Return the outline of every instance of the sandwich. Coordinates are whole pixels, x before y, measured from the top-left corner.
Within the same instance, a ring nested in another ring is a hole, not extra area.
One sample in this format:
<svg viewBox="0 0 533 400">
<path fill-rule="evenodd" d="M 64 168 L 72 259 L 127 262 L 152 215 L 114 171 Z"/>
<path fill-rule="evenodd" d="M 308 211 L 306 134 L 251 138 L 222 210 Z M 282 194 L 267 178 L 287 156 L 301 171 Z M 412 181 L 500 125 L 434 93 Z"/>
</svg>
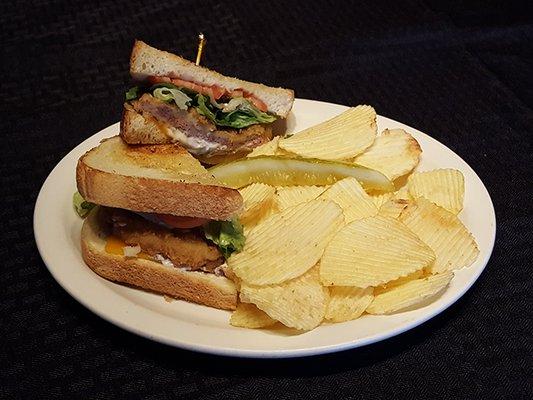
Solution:
<svg viewBox="0 0 533 400">
<path fill-rule="evenodd" d="M 237 190 L 222 185 L 212 177 L 196 158 L 181 146 L 170 144 L 129 146 L 116 136 L 101 142 L 99 146 L 85 153 L 77 163 L 76 178 L 79 195 L 75 195 L 75 202 L 83 212 L 89 211 L 82 228 L 81 239 L 82 256 L 87 265 L 96 273 L 109 280 L 220 309 L 236 309 L 237 291 L 232 280 L 226 277 L 225 260 L 232 252 L 240 250 L 244 244 L 242 229 L 236 218 L 242 207 L 243 199 Z"/>
<path fill-rule="evenodd" d="M 287 118 L 294 100 L 294 93 L 291 89 L 275 88 L 226 76 L 198 65 L 176 55 L 156 49 L 141 41 L 136 41 L 131 54 L 130 65 L 130 74 L 136 85 L 127 91 L 121 123 L 120 135 L 124 141 L 130 144 L 163 144 L 178 143 L 205 164 L 215 164 L 245 156 L 256 147 L 267 142 L 272 138 L 275 120 Z"/>
</svg>

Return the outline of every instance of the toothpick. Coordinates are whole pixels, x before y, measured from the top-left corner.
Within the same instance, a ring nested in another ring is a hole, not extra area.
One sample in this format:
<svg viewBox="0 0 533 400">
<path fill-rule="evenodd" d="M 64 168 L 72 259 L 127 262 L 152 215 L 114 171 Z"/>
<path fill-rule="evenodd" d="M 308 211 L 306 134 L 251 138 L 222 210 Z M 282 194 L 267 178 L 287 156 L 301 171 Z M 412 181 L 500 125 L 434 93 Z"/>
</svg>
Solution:
<svg viewBox="0 0 533 400">
<path fill-rule="evenodd" d="M 197 53 L 195 64 L 198 65 L 200 65 L 200 63 L 203 51 L 204 46 L 206 42 L 206 41 L 205 37 L 203 33 L 201 33 L 198 35 L 199 41 Z"/>
</svg>

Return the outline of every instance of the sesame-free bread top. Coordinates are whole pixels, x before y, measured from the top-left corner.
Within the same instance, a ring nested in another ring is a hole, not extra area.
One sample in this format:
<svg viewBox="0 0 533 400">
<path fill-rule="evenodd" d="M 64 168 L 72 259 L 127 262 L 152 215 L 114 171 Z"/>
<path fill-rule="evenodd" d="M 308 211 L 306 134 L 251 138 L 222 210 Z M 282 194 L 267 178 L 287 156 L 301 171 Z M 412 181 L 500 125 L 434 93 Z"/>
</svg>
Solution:
<svg viewBox="0 0 533 400">
<path fill-rule="evenodd" d="M 161 145 L 127 145 L 117 136 L 102 141 L 100 145 L 84 154 L 78 161 L 76 175 L 78 191 L 87 201 L 102 205 L 141 212 L 160 213 L 220 220 L 229 220 L 240 211 L 243 201 L 238 191 L 221 184 L 186 150 L 176 144 Z"/>
<path fill-rule="evenodd" d="M 136 40 L 130 57 L 130 74 L 135 79 L 141 81 L 151 76 L 178 78 L 206 86 L 216 85 L 225 89 L 230 92 L 234 90 L 242 89 L 255 96 L 266 104 L 269 112 L 279 116 L 285 118 L 291 110 L 294 99 L 294 91 L 290 89 L 268 87 L 262 84 L 245 81 L 236 78 L 228 77 L 204 67 L 198 66 L 194 63 L 171 53 L 154 48 L 141 41 Z"/>
</svg>

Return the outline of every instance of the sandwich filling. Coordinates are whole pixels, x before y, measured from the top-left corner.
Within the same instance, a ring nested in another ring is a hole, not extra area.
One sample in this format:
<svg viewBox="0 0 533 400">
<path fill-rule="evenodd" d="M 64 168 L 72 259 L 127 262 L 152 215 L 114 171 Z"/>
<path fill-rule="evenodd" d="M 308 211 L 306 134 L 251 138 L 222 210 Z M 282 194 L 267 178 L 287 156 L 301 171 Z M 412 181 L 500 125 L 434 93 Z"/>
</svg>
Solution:
<svg viewBox="0 0 533 400">
<path fill-rule="evenodd" d="M 163 263 L 164 260 L 169 260 L 174 267 L 197 271 L 202 271 L 211 273 L 224 262 L 224 256 L 215 244 L 206 240 L 204 233 L 200 227 L 185 229 L 170 229 L 160 224 L 153 223 L 134 213 L 125 210 L 112 208 L 104 210 L 109 214 L 106 219 L 109 223 L 111 236 L 125 243 L 125 247 L 139 247 L 139 251 Z"/>
<path fill-rule="evenodd" d="M 98 217 L 105 229 L 106 249 L 108 253 L 151 260 L 161 263 L 165 266 L 209 273 L 222 274 L 220 267 L 233 252 L 239 252 L 244 246 L 244 236 L 242 228 L 237 219 L 229 221 L 219 221 L 190 217 L 183 217 L 164 214 L 148 213 L 139 213 L 122 209 L 99 206 Z M 77 191 L 73 197 L 74 208 L 80 216 L 86 217 L 95 205 L 84 200 Z"/>
<path fill-rule="evenodd" d="M 151 86 L 136 86 L 126 92 L 126 105 L 147 118 L 153 118 L 165 127 L 170 137 L 184 145 L 191 153 L 199 155 L 216 152 L 220 154 L 228 153 L 249 152 L 255 147 L 268 141 L 272 136 L 271 124 L 278 118 L 267 111 L 266 105 L 259 99 L 243 90 L 228 91 L 215 85 L 208 87 L 180 79 L 164 77 L 151 77 L 147 80 Z"/>
<path fill-rule="evenodd" d="M 127 105 L 146 118 L 153 118 L 165 127 L 168 135 L 179 142 L 193 154 L 200 155 L 208 153 L 225 152 L 229 153 L 248 152 L 269 140 L 272 136 L 271 126 L 263 124 L 255 124 L 242 129 L 218 129 L 214 122 L 199 112 L 197 108 L 193 107 L 182 109 L 155 97 L 149 93 L 145 93 L 138 99 L 132 101 Z"/>
</svg>

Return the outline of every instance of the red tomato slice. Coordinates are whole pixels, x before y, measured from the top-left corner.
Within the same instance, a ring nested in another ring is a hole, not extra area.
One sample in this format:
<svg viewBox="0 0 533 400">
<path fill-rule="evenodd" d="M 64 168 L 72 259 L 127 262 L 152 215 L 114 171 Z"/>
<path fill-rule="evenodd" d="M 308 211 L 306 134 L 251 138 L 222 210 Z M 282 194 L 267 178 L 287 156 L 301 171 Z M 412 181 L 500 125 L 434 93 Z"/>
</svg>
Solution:
<svg viewBox="0 0 533 400">
<path fill-rule="evenodd" d="M 214 98 L 215 100 L 221 97 L 225 92 L 225 90 L 216 85 L 210 86 L 205 86 L 189 81 L 184 80 L 179 78 L 173 78 L 157 76 L 149 76 L 148 80 L 150 84 L 165 83 L 171 83 L 179 87 L 187 88 L 201 94 L 203 94 Z"/>
<path fill-rule="evenodd" d="M 172 83 L 179 87 L 183 87 L 188 88 L 194 91 L 211 97 L 215 100 L 217 100 L 224 95 L 226 91 L 222 88 L 216 85 L 208 86 L 201 85 L 196 83 L 176 78 L 171 79 Z"/>
<path fill-rule="evenodd" d="M 243 97 L 251 102 L 255 107 L 261 111 L 266 112 L 267 112 L 268 108 L 266 104 L 258 98 L 256 97 L 252 94 L 242 89 L 234 89 L 229 95 L 233 98 Z"/>
<path fill-rule="evenodd" d="M 166 224 L 172 227 L 177 228 L 184 229 L 188 229 L 200 226 L 204 224 L 209 221 L 208 219 L 192 217 L 182 216 L 177 216 L 166 214 L 154 214 L 155 217 L 159 219 Z"/>
<path fill-rule="evenodd" d="M 171 83 L 171 79 L 167 77 L 153 76 L 149 76 L 148 79 L 147 79 L 150 84 L 153 85 L 160 83 Z"/>
<path fill-rule="evenodd" d="M 245 98 L 251 102 L 255 107 L 261 111 L 266 112 L 267 112 L 268 108 L 266 104 L 262 101 L 256 97 L 252 95 L 245 96 Z"/>
</svg>

